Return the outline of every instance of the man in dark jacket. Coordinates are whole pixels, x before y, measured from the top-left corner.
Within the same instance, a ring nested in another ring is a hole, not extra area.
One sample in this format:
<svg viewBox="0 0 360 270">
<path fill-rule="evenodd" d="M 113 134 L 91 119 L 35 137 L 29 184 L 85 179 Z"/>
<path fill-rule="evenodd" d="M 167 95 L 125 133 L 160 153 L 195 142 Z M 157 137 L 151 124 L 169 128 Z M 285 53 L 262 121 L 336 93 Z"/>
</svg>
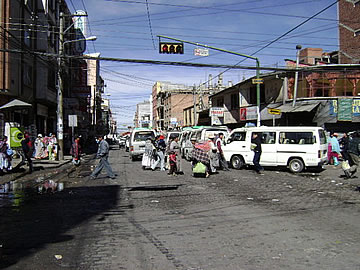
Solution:
<svg viewBox="0 0 360 270">
<path fill-rule="evenodd" d="M 255 167 L 255 171 L 259 174 L 263 175 L 264 174 L 263 171 L 264 171 L 263 167 L 259 164 L 262 151 L 261 144 L 261 135 L 255 132 L 252 135 L 251 143 L 252 145 L 251 149 L 255 152 L 254 153 L 253 163 Z"/>
<path fill-rule="evenodd" d="M 33 172 L 33 164 L 31 159 L 33 152 L 33 147 L 32 142 L 28 133 L 24 133 L 24 138 L 21 142 L 21 144 L 23 152 L 23 159 L 27 159 L 26 160 L 28 164 L 30 174 L 31 173 Z M 21 162 L 24 163 L 24 162 L 25 161 Z"/>
<path fill-rule="evenodd" d="M 90 176 L 90 179 L 95 179 L 100 173 L 104 167 L 107 172 L 108 176 L 112 179 L 115 179 L 116 177 L 112 170 L 112 169 L 108 161 L 109 151 L 109 144 L 104 140 L 103 136 L 99 135 L 98 138 L 99 143 L 96 158 L 100 158 L 100 162 Z"/>
<path fill-rule="evenodd" d="M 355 174 L 359 165 L 360 145 L 360 132 L 358 131 L 356 131 L 353 135 L 352 139 L 350 140 L 349 141 L 348 147 L 349 159 L 349 165 L 351 166 L 349 170 L 351 178 Z"/>
</svg>

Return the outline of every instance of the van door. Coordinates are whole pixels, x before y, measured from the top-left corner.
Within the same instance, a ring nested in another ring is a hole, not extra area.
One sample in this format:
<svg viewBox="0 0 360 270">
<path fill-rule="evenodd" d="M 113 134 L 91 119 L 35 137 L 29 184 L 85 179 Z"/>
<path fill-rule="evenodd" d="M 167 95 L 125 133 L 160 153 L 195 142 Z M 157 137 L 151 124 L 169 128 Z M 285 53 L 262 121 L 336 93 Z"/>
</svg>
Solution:
<svg viewBox="0 0 360 270">
<path fill-rule="evenodd" d="M 277 153 L 276 144 L 276 132 L 274 131 L 264 131 L 262 132 L 261 133 L 261 141 L 262 153 L 260 159 L 260 164 L 266 166 L 276 166 L 277 164 L 277 158 L 276 151 Z"/>
<path fill-rule="evenodd" d="M 246 131 L 237 131 L 239 132 L 234 132 L 226 139 L 226 143 L 222 148 L 224 155 L 226 161 L 230 162 L 231 157 L 234 155 L 241 155 L 246 161 L 246 156 L 248 156 L 250 151 L 250 147 L 249 143 L 246 142 Z"/>
</svg>

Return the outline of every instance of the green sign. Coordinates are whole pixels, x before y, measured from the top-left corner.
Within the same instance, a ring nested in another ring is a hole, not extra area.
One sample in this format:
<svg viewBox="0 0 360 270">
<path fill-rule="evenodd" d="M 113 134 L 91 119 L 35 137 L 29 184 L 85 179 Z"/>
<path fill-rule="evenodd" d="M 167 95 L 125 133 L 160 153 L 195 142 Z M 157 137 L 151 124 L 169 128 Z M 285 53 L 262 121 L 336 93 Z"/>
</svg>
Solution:
<svg viewBox="0 0 360 270">
<path fill-rule="evenodd" d="M 340 98 L 342 99 L 338 99 L 338 103 L 337 116 L 338 121 L 352 121 L 353 107 L 353 99 L 349 98 Z"/>
<path fill-rule="evenodd" d="M 10 141 L 10 147 L 13 148 L 17 148 L 21 147 L 21 140 L 22 140 L 24 136 L 23 133 L 24 133 L 22 129 L 17 127 L 11 127 L 10 130 L 10 138 L 9 143 Z"/>
</svg>

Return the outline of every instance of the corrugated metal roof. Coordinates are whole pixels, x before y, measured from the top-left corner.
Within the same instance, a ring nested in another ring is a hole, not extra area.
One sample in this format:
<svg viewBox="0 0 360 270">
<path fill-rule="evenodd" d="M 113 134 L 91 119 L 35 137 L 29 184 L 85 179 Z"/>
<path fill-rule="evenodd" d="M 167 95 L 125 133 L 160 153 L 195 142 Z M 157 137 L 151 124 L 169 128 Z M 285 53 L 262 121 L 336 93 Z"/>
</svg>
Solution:
<svg viewBox="0 0 360 270">
<path fill-rule="evenodd" d="M 275 109 L 280 109 L 282 113 L 289 113 L 300 112 L 304 112 L 304 111 L 308 112 L 312 111 L 315 107 L 319 105 L 320 102 L 316 102 L 312 103 L 301 103 L 295 104 L 295 107 L 292 106 L 292 104 L 285 104 L 278 107 Z"/>
</svg>

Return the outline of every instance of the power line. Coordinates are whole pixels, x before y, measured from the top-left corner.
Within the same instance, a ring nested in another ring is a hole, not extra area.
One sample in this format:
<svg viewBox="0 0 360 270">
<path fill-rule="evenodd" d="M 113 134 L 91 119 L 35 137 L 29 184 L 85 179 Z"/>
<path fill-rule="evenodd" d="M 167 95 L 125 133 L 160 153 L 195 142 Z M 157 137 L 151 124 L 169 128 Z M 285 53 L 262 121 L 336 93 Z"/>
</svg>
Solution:
<svg viewBox="0 0 360 270">
<path fill-rule="evenodd" d="M 146 4 L 147 14 L 149 26 L 151 36 L 154 49 L 156 50 L 156 48 L 153 34 L 151 22 L 150 15 L 149 7 L 148 2 L 148 0 L 146 0 Z"/>
</svg>

